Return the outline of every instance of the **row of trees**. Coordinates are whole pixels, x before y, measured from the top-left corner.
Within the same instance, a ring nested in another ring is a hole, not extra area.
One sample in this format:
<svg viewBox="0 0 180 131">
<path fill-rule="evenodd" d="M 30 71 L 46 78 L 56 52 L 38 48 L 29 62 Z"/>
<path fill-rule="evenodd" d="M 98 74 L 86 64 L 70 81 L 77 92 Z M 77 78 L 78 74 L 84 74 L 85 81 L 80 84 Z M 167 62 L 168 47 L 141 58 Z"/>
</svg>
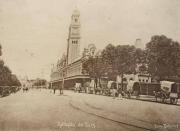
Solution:
<svg viewBox="0 0 180 131">
<path fill-rule="evenodd" d="M 114 80 L 117 75 L 120 75 L 122 79 L 122 84 L 123 82 L 123 78 L 124 74 L 149 73 L 154 79 L 158 80 L 162 80 L 167 79 L 171 77 L 176 77 L 180 76 L 180 44 L 167 37 L 163 35 L 159 36 L 157 35 L 152 37 L 150 41 L 146 44 L 146 48 L 143 50 L 130 45 L 119 45 L 115 46 L 111 44 L 107 45 L 103 50 L 102 52 L 95 55 L 96 56 L 91 56 L 86 60 L 83 63 L 83 68 L 90 76 L 96 80 L 100 79 L 103 76 L 108 76 L 108 78 Z"/>
<path fill-rule="evenodd" d="M 21 84 L 17 78 L 16 75 L 12 74 L 11 70 L 5 65 L 4 66 L 4 62 L 1 58 L 0 60 L 0 86 L 20 86 Z M 0 44 L 0 56 L 2 56 L 2 48 Z"/>
</svg>

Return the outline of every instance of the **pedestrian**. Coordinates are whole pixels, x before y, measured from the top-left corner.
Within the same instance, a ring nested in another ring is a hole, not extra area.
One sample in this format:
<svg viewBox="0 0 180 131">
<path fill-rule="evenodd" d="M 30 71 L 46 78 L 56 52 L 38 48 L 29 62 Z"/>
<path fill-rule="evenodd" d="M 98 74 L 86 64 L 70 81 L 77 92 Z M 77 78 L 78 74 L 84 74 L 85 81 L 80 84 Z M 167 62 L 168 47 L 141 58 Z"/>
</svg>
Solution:
<svg viewBox="0 0 180 131">
<path fill-rule="evenodd" d="M 115 82 L 112 83 L 113 95 L 113 99 L 115 99 L 117 91 L 117 87 Z"/>
<path fill-rule="evenodd" d="M 56 90 L 54 87 L 54 95 Z"/>
<path fill-rule="evenodd" d="M 63 94 L 62 91 L 62 87 L 60 87 L 60 95 Z"/>
</svg>

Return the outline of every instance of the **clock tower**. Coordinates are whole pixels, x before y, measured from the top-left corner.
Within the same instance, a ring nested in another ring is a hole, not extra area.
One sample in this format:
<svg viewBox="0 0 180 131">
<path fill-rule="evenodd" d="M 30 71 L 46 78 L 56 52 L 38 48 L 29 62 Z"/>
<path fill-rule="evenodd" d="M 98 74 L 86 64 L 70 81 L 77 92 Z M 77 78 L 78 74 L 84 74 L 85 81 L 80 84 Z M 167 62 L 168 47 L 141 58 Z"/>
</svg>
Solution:
<svg viewBox="0 0 180 131">
<path fill-rule="evenodd" d="M 74 62 L 79 58 L 80 54 L 80 14 L 78 10 L 74 10 L 72 15 L 71 18 L 71 23 L 69 29 L 68 41 L 67 54 L 67 64 L 70 64 Z"/>
</svg>

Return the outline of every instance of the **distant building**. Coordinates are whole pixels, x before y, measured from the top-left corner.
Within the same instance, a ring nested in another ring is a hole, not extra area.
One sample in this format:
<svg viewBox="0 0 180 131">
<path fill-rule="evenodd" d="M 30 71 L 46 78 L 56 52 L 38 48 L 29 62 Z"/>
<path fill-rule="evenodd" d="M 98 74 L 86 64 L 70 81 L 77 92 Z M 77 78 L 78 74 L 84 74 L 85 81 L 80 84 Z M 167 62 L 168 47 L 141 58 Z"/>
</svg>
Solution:
<svg viewBox="0 0 180 131">
<path fill-rule="evenodd" d="M 136 75 L 135 76 L 135 81 L 137 81 L 145 83 L 151 83 L 152 82 L 151 77 L 149 74 L 138 74 Z"/>
<path fill-rule="evenodd" d="M 19 77 L 20 82 L 22 87 L 26 87 L 31 88 L 33 83 L 33 80 L 29 80 L 27 76 L 23 76 L 25 77 Z"/>
<path fill-rule="evenodd" d="M 124 77 L 125 81 L 123 82 L 127 83 L 132 80 L 135 81 L 145 83 L 151 83 L 152 81 L 152 79 L 150 75 L 148 74 L 143 74 L 139 73 L 137 74 L 125 74 Z M 118 83 L 121 83 L 121 77 L 119 76 L 117 76 L 117 79 L 116 79 Z"/>
</svg>

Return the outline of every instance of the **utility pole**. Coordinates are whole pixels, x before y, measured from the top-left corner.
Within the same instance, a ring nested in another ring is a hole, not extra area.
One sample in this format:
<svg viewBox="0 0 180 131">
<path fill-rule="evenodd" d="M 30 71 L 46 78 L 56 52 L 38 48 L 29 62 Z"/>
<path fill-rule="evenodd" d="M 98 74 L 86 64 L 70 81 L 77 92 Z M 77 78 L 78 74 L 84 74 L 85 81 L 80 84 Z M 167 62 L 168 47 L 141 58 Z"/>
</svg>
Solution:
<svg viewBox="0 0 180 131">
<path fill-rule="evenodd" d="M 62 71 L 62 87 L 60 87 L 60 94 L 63 94 L 64 84 L 65 71 L 66 68 L 65 67 Z"/>
<path fill-rule="evenodd" d="M 64 85 L 64 81 L 65 71 L 63 69 L 63 75 L 62 88 L 62 95 L 63 93 Z"/>
</svg>

